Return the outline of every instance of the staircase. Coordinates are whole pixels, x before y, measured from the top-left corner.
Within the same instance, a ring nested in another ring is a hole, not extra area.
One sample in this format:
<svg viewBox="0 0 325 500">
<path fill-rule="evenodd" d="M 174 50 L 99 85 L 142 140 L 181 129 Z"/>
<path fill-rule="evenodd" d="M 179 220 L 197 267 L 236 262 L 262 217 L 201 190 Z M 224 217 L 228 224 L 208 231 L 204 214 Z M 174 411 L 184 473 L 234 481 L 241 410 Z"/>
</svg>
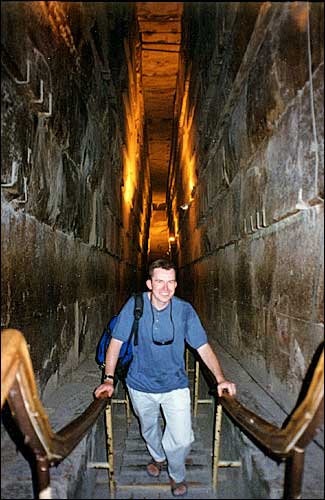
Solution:
<svg viewBox="0 0 325 500">
<path fill-rule="evenodd" d="M 113 405 L 113 433 L 115 492 L 109 492 L 107 478 L 108 474 L 106 470 L 96 470 L 96 482 L 92 497 L 104 499 L 115 498 L 120 499 L 124 498 L 147 499 L 165 499 L 174 498 L 171 492 L 167 467 L 163 469 L 159 478 L 150 477 L 146 471 L 146 466 L 150 459 L 145 443 L 140 434 L 137 418 L 132 414 L 130 425 L 127 425 L 124 405 Z M 187 474 L 188 492 L 185 498 L 196 498 L 213 499 L 217 498 L 212 489 L 211 455 L 213 439 L 212 429 L 213 425 L 213 412 L 212 405 L 204 405 L 196 418 L 193 418 L 193 427 L 195 438 L 191 451 L 187 459 Z M 161 417 L 161 424 L 163 427 L 163 421 Z"/>
<path fill-rule="evenodd" d="M 131 422 L 127 424 L 125 404 L 113 404 L 113 434 L 115 491 L 109 492 L 107 470 L 97 470 L 95 488 L 92 495 L 92 499 L 128 498 L 139 499 L 166 499 L 175 498 L 171 492 L 169 476 L 165 467 L 158 478 L 150 477 L 146 471 L 146 466 L 151 458 L 144 441 L 141 436 L 137 419 L 131 411 Z M 235 485 L 238 481 L 239 469 L 219 468 L 217 492 L 212 489 L 212 457 L 214 421 L 214 404 L 198 404 L 196 415 L 192 419 L 195 440 L 186 462 L 188 491 L 187 495 L 181 498 L 212 499 L 225 499 L 242 498 Z M 201 377 L 198 393 L 209 399 L 198 400 L 206 403 L 213 402 L 208 393 L 208 388 L 203 377 Z M 125 400 L 124 388 L 120 385 L 117 389 L 114 397 L 118 401 Z M 189 368 L 188 372 L 192 397 L 194 393 L 194 369 Z M 163 421 L 161 417 L 161 426 L 163 427 Z"/>
<path fill-rule="evenodd" d="M 167 468 L 162 471 L 159 478 L 153 478 L 148 475 L 146 471 L 146 465 L 150 460 L 150 456 L 147 450 L 144 442 L 139 433 L 139 429 L 137 419 L 133 416 L 128 432 L 126 445 L 124 451 L 120 469 L 117 473 L 116 478 L 116 498 L 158 499 L 161 498 L 173 498 L 171 493 Z M 187 480 L 189 488 L 187 498 L 215 498 L 210 490 L 211 480 L 211 457 L 200 438 L 199 429 L 193 428 L 197 439 L 193 444 L 192 450 L 187 460 Z"/>
</svg>

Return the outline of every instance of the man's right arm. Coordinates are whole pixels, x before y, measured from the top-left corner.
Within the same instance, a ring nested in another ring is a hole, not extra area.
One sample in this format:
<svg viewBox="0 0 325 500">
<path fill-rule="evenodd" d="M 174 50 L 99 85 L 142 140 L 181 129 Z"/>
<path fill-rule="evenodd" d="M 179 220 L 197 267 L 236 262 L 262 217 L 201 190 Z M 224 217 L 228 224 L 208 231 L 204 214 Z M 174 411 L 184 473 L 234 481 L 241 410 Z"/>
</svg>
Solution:
<svg viewBox="0 0 325 500">
<path fill-rule="evenodd" d="M 226 380 L 224 375 L 219 361 L 215 353 L 208 342 L 197 349 L 200 356 L 206 365 L 214 375 L 218 384 L 218 394 L 221 398 L 223 394 L 223 390 L 227 390 L 230 396 L 235 396 L 236 392 L 236 384 L 230 381 Z"/>
<path fill-rule="evenodd" d="M 112 338 L 106 353 L 105 362 L 105 374 L 114 377 L 115 370 L 119 355 L 120 350 L 123 343 L 122 341 Z M 114 392 L 114 379 L 110 378 L 96 388 L 94 393 L 96 398 L 104 398 L 111 397 Z"/>
</svg>

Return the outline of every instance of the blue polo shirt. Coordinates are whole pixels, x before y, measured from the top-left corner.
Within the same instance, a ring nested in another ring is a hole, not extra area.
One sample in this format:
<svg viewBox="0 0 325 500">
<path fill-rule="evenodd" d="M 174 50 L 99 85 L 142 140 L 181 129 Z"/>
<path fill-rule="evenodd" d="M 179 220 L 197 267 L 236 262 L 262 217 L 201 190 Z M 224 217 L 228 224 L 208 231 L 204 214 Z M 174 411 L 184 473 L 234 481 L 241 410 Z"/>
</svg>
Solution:
<svg viewBox="0 0 325 500">
<path fill-rule="evenodd" d="M 143 314 L 139 322 L 138 341 L 138 346 L 133 346 L 133 359 L 126 380 L 127 385 L 136 390 L 144 392 L 157 393 L 163 393 L 190 386 L 185 368 L 184 353 L 186 341 L 192 348 L 197 349 L 208 342 L 206 333 L 196 312 L 190 303 L 174 296 L 168 306 L 162 310 L 158 310 L 152 305 L 147 292 L 143 292 L 144 301 Z M 128 339 L 133 323 L 134 298 L 132 296 L 126 303 L 120 312 L 112 334 L 113 337 L 124 342 Z M 174 342 L 164 345 L 155 345 L 153 341 L 164 342 L 171 340 Z"/>
</svg>

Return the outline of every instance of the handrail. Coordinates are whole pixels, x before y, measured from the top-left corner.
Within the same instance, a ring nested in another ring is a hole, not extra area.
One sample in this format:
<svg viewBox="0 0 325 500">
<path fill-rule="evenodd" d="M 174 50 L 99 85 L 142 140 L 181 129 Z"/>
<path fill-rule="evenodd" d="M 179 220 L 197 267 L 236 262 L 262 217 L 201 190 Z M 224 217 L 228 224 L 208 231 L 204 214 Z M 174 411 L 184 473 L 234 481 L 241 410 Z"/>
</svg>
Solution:
<svg viewBox="0 0 325 500">
<path fill-rule="evenodd" d="M 95 399 L 82 414 L 68 424 L 58 432 L 54 432 L 50 426 L 48 417 L 38 395 L 32 364 L 25 338 L 20 331 L 13 329 L 6 329 L 1 332 L 1 410 L 7 399 L 13 417 L 17 422 L 33 455 L 36 459 L 39 498 L 50 498 L 48 489 L 50 484 L 48 468 L 58 464 L 71 453 L 94 423 L 101 412 L 110 400 L 106 399 Z"/>
<path fill-rule="evenodd" d="M 228 395 L 224 392 L 222 397 L 218 397 L 217 385 L 212 374 L 205 366 L 195 352 L 193 353 L 208 384 L 210 395 L 214 396 L 217 404 L 221 405 L 233 422 L 273 459 L 281 458 L 286 460 L 287 465 L 284 498 L 296 499 L 300 498 L 303 472 L 303 466 L 304 450 L 319 431 L 324 420 L 324 346 L 314 369 L 312 378 L 305 395 L 281 428 L 260 417 L 240 403 L 236 398 Z"/>
<path fill-rule="evenodd" d="M 293 452 L 295 447 L 305 448 L 315 436 L 322 422 L 323 415 L 324 389 L 324 349 L 323 349 L 315 368 L 313 376 L 306 395 L 291 415 L 284 427 L 280 428 L 264 419 L 258 416 L 239 402 L 236 398 L 229 396 L 225 393 L 218 401 L 235 422 L 264 448 L 271 454 L 283 458 L 285 458 Z M 210 390 L 211 395 L 217 396 L 216 386 L 215 383 L 211 383 L 211 376 L 205 373 Z"/>
</svg>

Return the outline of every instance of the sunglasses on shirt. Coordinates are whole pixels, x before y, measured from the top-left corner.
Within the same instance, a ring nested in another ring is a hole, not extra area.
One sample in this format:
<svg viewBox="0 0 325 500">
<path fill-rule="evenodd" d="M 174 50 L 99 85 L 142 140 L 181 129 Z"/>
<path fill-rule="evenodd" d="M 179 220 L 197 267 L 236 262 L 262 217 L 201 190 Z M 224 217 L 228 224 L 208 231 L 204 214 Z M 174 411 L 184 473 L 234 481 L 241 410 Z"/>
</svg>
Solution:
<svg viewBox="0 0 325 500">
<path fill-rule="evenodd" d="M 170 317 L 172 325 L 172 338 L 168 340 L 164 341 L 159 341 L 154 339 L 154 334 L 153 330 L 154 322 L 154 316 L 153 307 L 150 299 L 150 302 L 152 314 L 153 321 L 152 322 L 152 341 L 154 344 L 155 345 L 160 346 L 164 346 L 172 344 L 174 342 L 175 334 L 175 328 L 174 323 L 172 317 L 172 300 L 170 303 Z"/>
</svg>

